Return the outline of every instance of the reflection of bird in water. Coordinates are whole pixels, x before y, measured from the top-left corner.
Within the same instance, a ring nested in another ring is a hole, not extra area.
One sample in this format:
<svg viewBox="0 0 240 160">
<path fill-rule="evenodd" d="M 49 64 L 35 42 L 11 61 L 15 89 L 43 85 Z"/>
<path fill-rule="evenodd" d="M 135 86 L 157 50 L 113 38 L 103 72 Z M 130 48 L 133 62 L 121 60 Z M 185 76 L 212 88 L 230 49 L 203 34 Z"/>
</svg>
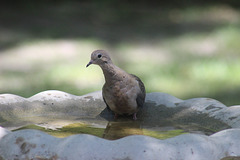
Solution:
<svg viewBox="0 0 240 160">
<path fill-rule="evenodd" d="M 109 122 L 104 132 L 103 137 L 103 138 L 111 140 L 115 140 L 118 139 L 131 135 L 143 135 L 143 131 L 140 126 L 140 123 L 137 121 L 128 121 L 124 120 L 126 121 Z"/>
<path fill-rule="evenodd" d="M 104 101 L 109 108 L 115 113 L 115 119 L 118 115 L 122 115 L 126 114 L 129 115 L 133 115 L 133 119 L 136 120 L 137 119 L 136 115 L 139 109 L 139 108 L 143 107 L 144 102 L 146 93 L 145 92 L 145 88 L 143 83 L 137 76 L 130 74 L 129 74 L 113 64 L 109 55 L 106 51 L 102 50 L 95 50 L 91 55 L 91 59 L 89 63 L 88 63 L 86 67 L 87 67 L 92 64 L 96 64 L 100 66 L 102 68 L 105 78 L 105 83 L 102 90 L 103 97 Z"/>
</svg>

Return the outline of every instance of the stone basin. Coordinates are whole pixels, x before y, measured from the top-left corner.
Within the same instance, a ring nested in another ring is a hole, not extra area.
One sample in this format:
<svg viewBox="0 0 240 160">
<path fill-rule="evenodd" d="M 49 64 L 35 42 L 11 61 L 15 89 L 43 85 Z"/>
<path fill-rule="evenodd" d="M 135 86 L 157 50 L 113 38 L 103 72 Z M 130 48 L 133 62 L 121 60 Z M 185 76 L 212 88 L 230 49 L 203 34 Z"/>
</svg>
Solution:
<svg viewBox="0 0 240 160">
<path fill-rule="evenodd" d="M 218 160 L 225 157 L 235 157 L 240 156 L 240 138 L 240 106 L 227 106 L 216 100 L 208 98 L 198 98 L 182 100 L 168 94 L 159 92 L 147 94 L 145 106 L 138 114 L 138 120 L 134 121 L 129 117 L 121 117 L 115 121 L 111 111 L 107 109 L 102 99 L 101 92 L 96 92 L 81 96 L 76 96 L 60 91 L 45 91 L 28 98 L 24 98 L 16 95 L 8 94 L 0 94 L 0 159 L 86 159 L 147 159 L 161 159 L 166 160 L 170 159 L 199 160 L 209 159 L 214 160 Z M 21 127 L 34 124 L 46 128 L 54 130 L 75 123 L 84 123 L 104 130 L 102 135 L 97 137 L 89 134 L 78 134 L 61 138 L 57 138 L 38 130 L 28 129 L 12 131 Z M 147 136 L 143 133 L 146 131 L 162 132 L 171 133 L 166 131 L 182 130 L 185 134 L 162 140 Z M 128 131 L 123 133 L 123 129 Z"/>
</svg>

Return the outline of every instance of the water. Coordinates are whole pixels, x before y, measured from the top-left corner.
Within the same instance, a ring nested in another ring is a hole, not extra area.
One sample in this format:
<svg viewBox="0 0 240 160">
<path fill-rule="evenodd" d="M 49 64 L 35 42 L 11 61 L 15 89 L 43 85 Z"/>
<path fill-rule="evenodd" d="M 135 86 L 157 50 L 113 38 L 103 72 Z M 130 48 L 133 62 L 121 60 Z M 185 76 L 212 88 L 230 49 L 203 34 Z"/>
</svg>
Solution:
<svg viewBox="0 0 240 160">
<path fill-rule="evenodd" d="M 148 121 L 137 120 L 135 121 L 128 117 L 121 117 L 116 120 L 108 121 L 102 121 L 94 119 L 86 119 L 71 121 L 49 121 L 52 123 L 40 123 L 28 125 L 22 127 L 14 130 L 13 131 L 24 129 L 35 129 L 40 130 L 54 136 L 62 138 L 65 137 L 76 134 L 89 134 L 110 140 L 114 140 L 122 138 L 127 136 L 134 135 L 144 135 L 149 136 L 160 139 L 164 139 L 174 137 L 182 134 L 191 133 L 210 135 L 216 132 L 216 130 L 208 128 L 209 126 L 205 125 L 204 127 L 196 123 L 192 123 L 184 124 L 180 121 L 177 123 L 173 121 L 167 120 L 163 120 L 161 123 L 152 121 L 150 124 Z"/>
</svg>

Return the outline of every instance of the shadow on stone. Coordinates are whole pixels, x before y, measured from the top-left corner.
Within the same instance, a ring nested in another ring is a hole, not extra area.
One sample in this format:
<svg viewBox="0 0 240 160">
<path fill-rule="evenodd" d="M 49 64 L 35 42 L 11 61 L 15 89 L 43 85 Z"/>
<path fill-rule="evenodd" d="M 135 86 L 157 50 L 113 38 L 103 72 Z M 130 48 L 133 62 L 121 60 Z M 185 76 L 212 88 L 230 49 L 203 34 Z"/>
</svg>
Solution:
<svg viewBox="0 0 240 160">
<path fill-rule="evenodd" d="M 135 124 L 134 125 L 138 124 L 139 128 L 153 129 L 159 131 L 167 128 L 176 129 L 181 129 L 189 133 L 195 133 L 209 135 L 225 129 L 231 128 L 230 126 L 216 119 L 211 117 L 207 114 L 203 113 L 197 113 L 189 107 L 167 107 L 163 105 L 158 105 L 153 102 L 146 102 L 144 107 L 138 112 L 137 116 L 138 118 L 136 122 L 133 121 L 131 116 L 121 116 L 116 120 L 114 120 L 114 115 L 112 111 L 106 108 L 101 112 L 99 116 L 109 121 L 106 129 L 106 133 L 108 133 L 112 130 L 115 130 L 117 127 L 120 131 L 128 123 L 129 127 L 133 126 L 129 124 Z M 113 131 L 114 134 L 121 134 L 119 136 L 123 135 L 121 131 L 117 132 Z M 134 130 L 136 127 L 133 127 Z"/>
</svg>

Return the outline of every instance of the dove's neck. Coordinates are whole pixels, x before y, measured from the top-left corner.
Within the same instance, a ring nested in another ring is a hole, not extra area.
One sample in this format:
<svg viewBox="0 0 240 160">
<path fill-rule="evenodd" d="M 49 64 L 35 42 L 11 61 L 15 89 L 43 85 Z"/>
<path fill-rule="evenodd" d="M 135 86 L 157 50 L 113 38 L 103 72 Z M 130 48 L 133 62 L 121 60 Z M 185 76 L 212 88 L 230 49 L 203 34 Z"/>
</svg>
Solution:
<svg viewBox="0 0 240 160">
<path fill-rule="evenodd" d="M 110 84 L 113 83 L 114 83 L 114 81 L 120 80 L 121 76 L 119 75 L 124 74 L 124 71 L 118 67 L 116 66 L 112 63 L 109 63 L 101 66 L 99 67 L 101 67 L 105 78 L 105 82 Z"/>
</svg>

